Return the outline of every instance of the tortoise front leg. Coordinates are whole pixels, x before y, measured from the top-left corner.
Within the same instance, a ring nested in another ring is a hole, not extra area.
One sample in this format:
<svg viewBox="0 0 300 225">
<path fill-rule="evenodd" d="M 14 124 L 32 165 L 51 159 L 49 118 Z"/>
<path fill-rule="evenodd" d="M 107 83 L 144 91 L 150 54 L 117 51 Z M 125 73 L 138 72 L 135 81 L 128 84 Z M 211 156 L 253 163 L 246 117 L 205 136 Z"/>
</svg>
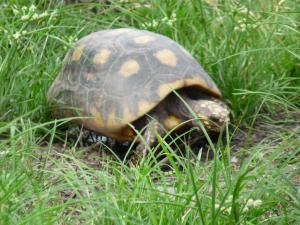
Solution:
<svg viewBox="0 0 300 225">
<path fill-rule="evenodd" d="M 158 123 L 158 121 L 153 119 L 147 126 L 143 133 L 142 137 L 139 144 L 137 146 L 134 153 L 131 157 L 129 161 L 129 166 L 134 167 L 138 165 L 141 159 L 147 156 L 149 150 L 150 150 L 158 144 L 157 135 L 162 136 L 166 133 L 165 132 L 161 124 Z"/>
</svg>

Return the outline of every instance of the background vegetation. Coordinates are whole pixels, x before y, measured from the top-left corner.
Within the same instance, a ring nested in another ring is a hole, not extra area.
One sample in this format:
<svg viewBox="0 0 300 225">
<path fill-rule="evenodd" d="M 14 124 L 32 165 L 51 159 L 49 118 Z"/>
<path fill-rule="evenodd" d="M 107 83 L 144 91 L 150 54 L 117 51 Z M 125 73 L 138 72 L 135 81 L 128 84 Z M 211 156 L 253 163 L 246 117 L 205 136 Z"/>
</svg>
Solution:
<svg viewBox="0 0 300 225">
<path fill-rule="evenodd" d="M 300 121 L 299 4 L 293 0 L 240 0 L 190 0 L 114 1 L 100 4 L 84 3 L 65 5 L 60 1 L 9 0 L 2 3 L 0 10 L 0 216 L 1 224 L 234 224 L 297 224 L 300 220 L 300 137 Z M 144 160 L 138 168 L 129 168 L 121 161 L 104 156 L 97 151 L 72 143 L 57 140 L 61 125 L 68 120 L 56 121 L 52 119 L 46 99 L 46 92 L 60 69 L 65 53 L 77 40 L 93 31 L 122 27 L 134 27 L 165 34 L 187 48 L 211 75 L 219 86 L 234 114 L 233 128 L 226 136 L 226 141 L 210 146 L 216 157 L 208 161 L 199 160 L 203 152 L 185 157 L 174 154 L 175 150 L 162 140 L 160 144 L 171 161 L 172 174 L 166 174 L 156 165 L 151 164 L 150 158 Z"/>
</svg>

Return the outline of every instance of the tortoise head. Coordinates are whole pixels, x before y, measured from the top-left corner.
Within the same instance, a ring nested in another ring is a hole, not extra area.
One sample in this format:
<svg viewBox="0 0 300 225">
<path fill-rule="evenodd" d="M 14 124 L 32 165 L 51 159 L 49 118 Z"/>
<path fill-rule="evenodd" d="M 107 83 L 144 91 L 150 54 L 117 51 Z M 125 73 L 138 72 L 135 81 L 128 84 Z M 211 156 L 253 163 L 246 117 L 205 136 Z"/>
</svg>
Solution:
<svg viewBox="0 0 300 225">
<path fill-rule="evenodd" d="M 190 109 L 185 110 L 185 115 L 191 115 L 191 110 L 193 111 L 192 120 L 196 116 L 200 119 L 202 123 L 208 131 L 215 132 L 220 132 L 221 129 L 225 127 L 230 120 L 231 112 L 228 106 L 223 102 L 219 99 L 201 92 L 186 92 L 181 95 L 184 102 L 189 105 Z M 193 120 L 193 125 L 198 126 L 197 120 Z"/>
<path fill-rule="evenodd" d="M 218 132 L 226 126 L 226 125 L 230 120 L 230 111 L 228 107 L 222 102 L 220 100 L 211 98 L 207 100 L 203 99 L 199 100 L 195 102 L 195 101 L 192 102 L 191 107 L 195 113 L 200 119 L 204 126 L 210 131 L 214 132 Z"/>
</svg>

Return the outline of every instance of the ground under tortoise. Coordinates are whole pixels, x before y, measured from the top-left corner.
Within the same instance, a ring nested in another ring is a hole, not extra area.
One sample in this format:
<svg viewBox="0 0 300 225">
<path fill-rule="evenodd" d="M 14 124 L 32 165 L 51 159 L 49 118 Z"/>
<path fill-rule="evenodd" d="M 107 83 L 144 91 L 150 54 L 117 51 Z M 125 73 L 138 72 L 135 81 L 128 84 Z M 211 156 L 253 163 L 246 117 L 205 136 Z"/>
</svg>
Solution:
<svg viewBox="0 0 300 225">
<path fill-rule="evenodd" d="M 136 137 L 136 131 L 141 131 L 144 138 L 137 147 L 137 154 L 145 155 L 147 150 L 146 142 L 151 147 L 157 143 L 157 133 L 163 135 L 173 129 L 181 131 L 185 128 L 199 127 L 199 121 L 195 120 L 195 114 L 208 131 L 219 132 L 229 120 L 230 109 L 220 100 L 221 93 L 216 85 L 210 77 L 190 54 L 176 42 L 162 35 L 142 30 L 132 29 L 113 29 L 93 33 L 79 40 L 67 54 L 65 58 L 62 70 L 52 85 L 48 93 L 48 100 L 56 105 L 56 114 L 61 117 L 82 116 L 87 118 L 77 119 L 76 122 L 89 130 L 122 141 L 130 141 Z M 184 121 L 184 125 L 180 126 Z"/>
</svg>

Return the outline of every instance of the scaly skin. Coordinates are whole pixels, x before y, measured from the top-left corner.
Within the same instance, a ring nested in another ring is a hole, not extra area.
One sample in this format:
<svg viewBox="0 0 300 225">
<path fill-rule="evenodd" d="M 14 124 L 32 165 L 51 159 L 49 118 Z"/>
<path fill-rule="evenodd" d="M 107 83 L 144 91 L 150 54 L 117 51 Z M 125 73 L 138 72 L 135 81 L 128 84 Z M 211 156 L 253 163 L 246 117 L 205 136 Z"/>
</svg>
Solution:
<svg viewBox="0 0 300 225">
<path fill-rule="evenodd" d="M 134 154 L 130 160 L 129 164 L 132 166 L 136 166 L 141 158 L 145 157 L 150 149 L 158 144 L 157 135 L 162 137 L 171 130 L 177 131 L 184 129 L 191 129 L 194 127 L 199 127 L 199 119 L 208 133 L 219 133 L 226 125 L 230 120 L 230 110 L 223 102 L 213 97 L 203 94 L 195 97 L 200 97 L 199 99 L 191 98 L 188 93 L 179 91 L 181 99 L 173 93 L 165 99 L 162 103 L 147 115 L 147 119 L 142 122 L 146 124 L 144 132 L 142 134 L 142 139 L 138 145 Z M 199 129 L 200 133 L 201 129 Z"/>
</svg>

